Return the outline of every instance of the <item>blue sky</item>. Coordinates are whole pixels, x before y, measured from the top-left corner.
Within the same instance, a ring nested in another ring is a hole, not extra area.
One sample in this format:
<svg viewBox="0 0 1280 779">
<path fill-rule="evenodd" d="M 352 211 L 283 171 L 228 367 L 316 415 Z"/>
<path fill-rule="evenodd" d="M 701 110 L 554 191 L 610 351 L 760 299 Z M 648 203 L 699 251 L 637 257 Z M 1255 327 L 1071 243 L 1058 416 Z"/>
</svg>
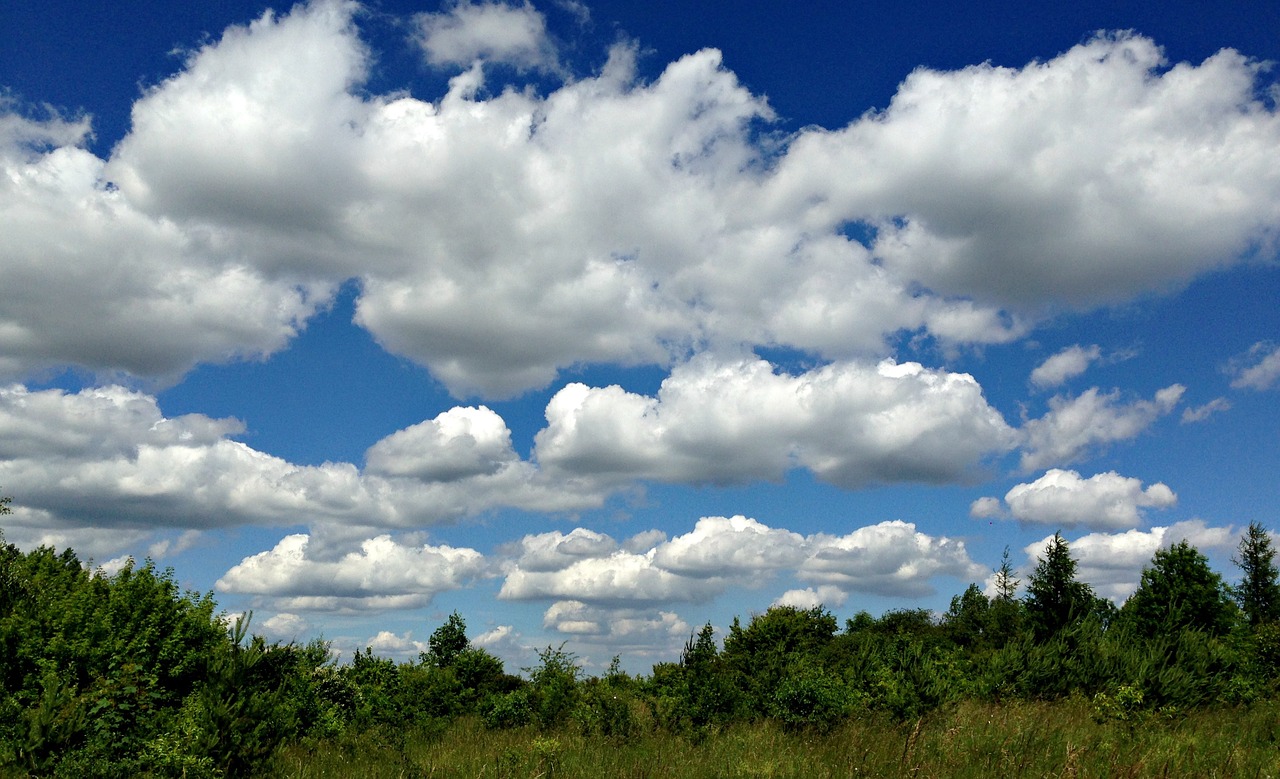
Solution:
<svg viewBox="0 0 1280 779">
<path fill-rule="evenodd" d="M 1021 5 L 680 3 L 339 3 L 117 3 L 103 9 L 16 0 L 0 12 L 0 289 L 0 488 L 15 499 L 4 537 L 22 547 L 68 545 L 108 570 L 147 556 L 279 641 L 324 636 L 347 655 L 358 646 L 409 659 L 451 610 L 465 615 L 473 638 L 518 668 L 562 640 L 594 670 L 619 653 L 634 671 L 676 656 L 691 631 L 780 604 L 824 604 L 839 616 L 921 606 L 939 611 L 970 582 L 985 583 L 1006 547 L 1025 577 L 1045 539 L 1061 529 L 1097 592 L 1122 602 L 1157 547 L 1188 538 L 1231 580 L 1230 555 L 1250 520 L 1276 527 L 1280 368 L 1280 184 L 1274 5 L 1243 2 L 1215 15 L 1194 4 L 1080 3 L 1050 11 Z"/>
</svg>

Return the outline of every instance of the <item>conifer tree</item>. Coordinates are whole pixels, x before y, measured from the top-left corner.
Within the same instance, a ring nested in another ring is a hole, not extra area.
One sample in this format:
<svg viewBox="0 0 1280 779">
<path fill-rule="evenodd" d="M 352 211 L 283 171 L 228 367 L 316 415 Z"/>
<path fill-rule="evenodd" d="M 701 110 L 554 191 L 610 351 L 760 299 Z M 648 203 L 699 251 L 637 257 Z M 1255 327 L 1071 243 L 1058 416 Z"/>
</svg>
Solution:
<svg viewBox="0 0 1280 779">
<path fill-rule="evenodd" d="M 1068 542 L 1056 532 L 1028 580 L 1025 604 L 1027 617 L 1038 641 L 1045 641 L 1075 620 L 1084 617 L 1094 605 L 1095 597 L 1089 585 L 1076 580 L 1076 562 L 1070 555 Z"/>
<path fill-rule="evenodd" d="M 1210 569 L 1207 558 L 1184 540 L 1166 549 L 1156 550 L 1150 566 L 1144 569 L 1138 589 L 1125 605 L 1124 610 L 1140 633 L 1149 637 L 1162 633 L 1174 633 L 1188 628 L 1202 630 L 1214 635 L 1221 635 L 1230 628 L 1231 604 L 1220 576 Z"/>
<path fill-rule="evenodd" d="M 1233 594 L 1249 625 L 1254 628 L 1267 623 L 1280 621 L 1280 586 L 1277 582 L 1278 574 L 1274 561 L 1275 551 L 1272 547 L 1270 537 L 1265 528 L 1256 521 L 1250 524 L 1238 547 L 1237 556 L 1232 558 L 1233 562 L 1242 569 L 1243 577 L 1238 587 L 1234 588 Z"/>
</svg>

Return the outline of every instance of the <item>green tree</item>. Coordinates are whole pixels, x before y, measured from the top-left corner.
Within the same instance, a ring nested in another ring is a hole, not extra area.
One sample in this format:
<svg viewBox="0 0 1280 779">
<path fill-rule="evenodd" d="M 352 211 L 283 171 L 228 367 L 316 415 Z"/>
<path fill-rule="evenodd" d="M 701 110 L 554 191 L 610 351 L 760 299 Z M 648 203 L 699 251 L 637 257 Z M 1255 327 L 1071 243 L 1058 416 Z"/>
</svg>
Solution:
<svg viewBox="0 0 1280 779">
<path fill-rule="evenodd" d="M 1262 525 L 1255 521 L 1250 524 L 1238 547 L 1237 555 L 1231 559 L 1243 571 L 1243 577 L 1238 587 L 1234 588 L 1234 596 L 1249 625 L 1254 628 L 1272 622 L 1280 621 L 1280 586 L 1277 582 L 1278 574 L 1274 561 L 1275 553 L 1268 533 Z"/>
<path fill-rule="evenodd" d="M 429 652 L 421 653 L 420 658 L 422 662 L 440 668 L 451 667 L 460 654 L 469 648 L 470 644 L 466 634 L 466 623 L 456 610 L 447 619 L 444 625 L 435 630 L 429 639 Z"/>
<path fill-rule="evenodd" d="M 952 598 L 949 609 L 943 617 L 943 624 L 946 631 L 957 644 L 967 647 L 975 646 L 985 641 L 990 629 L 991 603 L 978 585 L 974 582 L 963 593 Z"/>
<path fill-rule="evenodd" d="M 1141 635 L 1152 637 L 1162 634 L 1172 635 L 1188 628 L 1202 630 L 1212 635 L 1222 635 L 1230 628 L 1232 615 L 1230 598 L 1220 576 L 1211 570 L 1206 557 L 1184 540 L 1166 549 L 1157 550 L 1149 566 L 1144 569 L 1139 587 L 1123 608 L 1126 617 Z"/>
<path fill-rule="evenodd" d="M 1076 620 L 1085 617 L 1094 606 L 1095 599 L 1092 588 L 1076 579 L 1076 561 L 1071 557 L 1068 542 L 1056 532 L 1028 580 L 1025 602 L 1026 615 L 1037 641 L 1045 641 Z"/>
<path fill-rule="evenodd" d="M 1015 597 L 1020 580 L 1015 577 L 1007 545 L 1002 554 L 1000 567 L 995 570 L 995 596 L 992 598 L 988 618 L 988 637 L 991 644 L 997 647 L 1004 646 L 1021 631 L 1023 620 L 1023 605 Z"/>
<path fill-rule="evenodd" d="M 764 711 L 773 699 L 778 686 L 798 662 L 819 661 L 838 629 L 837 619 L 821 606 L 805 609 L 789 606 L 773 606 L 764 613 L 753 616 L 746 629 L 735 619 L 725 640 L 721 658 L 727 671 L 743 680 L 745 687 L 752 699 L 751 704 L 756 711 Z"/>
</svg>

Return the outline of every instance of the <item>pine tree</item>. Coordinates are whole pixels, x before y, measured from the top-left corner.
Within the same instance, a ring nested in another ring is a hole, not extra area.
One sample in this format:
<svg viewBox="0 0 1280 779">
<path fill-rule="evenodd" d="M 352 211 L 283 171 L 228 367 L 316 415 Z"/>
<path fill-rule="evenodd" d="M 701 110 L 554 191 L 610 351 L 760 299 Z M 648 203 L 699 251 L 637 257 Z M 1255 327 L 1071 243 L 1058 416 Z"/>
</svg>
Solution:
<svg viewBox="0 0 1280 779">
<path fill-rule="evenodd" d="M 1027 617 L 1038 641 L 1046 640 L 1077 619 L 1084 617 L 1094 605 L 1095 598 L 1092 589 L 1086 584 L 1075 579 L 1077 562 L 1070 556 L 1068 542 L 1056 532 L 1046 549 L 1045 556 L 1039 559 L 1037 566 L 1028 580 L 1025 604 Z"/>
<path fill-rule="evenodd" d="M 1231 627 L 1231 604 L 1221 577 L 1210 569 L 1207 558 L 1184 540 L 1166 549 L 1156 550 L 1150 566 L 1144 569 L 1138 589 L 1125 605 L 1124 611 L 1141 634 L 1151 637 L 1161 633 L 1171 634 L 1187 629 L 1203 630 L 1214 635 L 1221 635 Z"/>
<path fill-rule="evenodd" d="M 1239 586 L 1233 590 L 1236 601 L 1251 627 L 1255 628 L 1266 623 L 1280 621 L 1280 586 L 1277 582 L 1278 574 L 1274 561 L 1275 551 L 1272 547 L 1269 534 L 1261 524 L 1255 521 L 1250 524 L 1238 547 L 1237 556 L 1231 560 L 1242 569 L 1243 577 Z"/>
</svg>

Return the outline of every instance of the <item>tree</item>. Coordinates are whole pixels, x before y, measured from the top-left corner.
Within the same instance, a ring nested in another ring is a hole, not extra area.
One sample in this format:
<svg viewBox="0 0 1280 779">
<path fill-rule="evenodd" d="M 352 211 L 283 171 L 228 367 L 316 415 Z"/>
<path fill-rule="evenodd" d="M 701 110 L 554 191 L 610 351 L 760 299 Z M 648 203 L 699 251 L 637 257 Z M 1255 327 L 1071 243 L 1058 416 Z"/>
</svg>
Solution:
<svg viewBox="0 0 1280 779">
<path fill-rule="evenodd" d="M 1026 615 L 1038 641 L 1046 640 L 1074 621 L 1084 617 L 1094 605 L 1095 599 L 1092 588 L 1075 578 L 1077 563 L 1070 555 L 1068 542 L 1056 532 L 1028 580 L 1025 603 Z"/>
<path fill-rule="evenodd" d="M 1123 608 L 1127 617 L 1142 636 L 1153 637 L 1161 633 L 1173 634 L 1186 629 L 1199 629 L 1216 636 L 1229 631 L 1232 616 L 1230 599 L 1220 576 L 1211 570 L 1206 557 L 1184 540 L 1166 549 L 1156 550 L 1150 566 L 1144 569 L 1139 587 Z"/>
<path fill-rule="evenodd" d="M 1002 554 L 1000 567 L 995 570 L 995 595 L 991 600 L 988 618 L 989 642 L 995 646 L 1003 646 L 1021 630 L 1023 619 L 1023 606 L 1015 597 L 1020 580 L 1015 577 L 1007 545 Z"/>
<path fill-rule="evenodd" d="M 968 647 L 976 645 L 984 641 L 989 630 L 991 605 L 989 600 L 976 583 L 969 585 L 963 594 L 955 596 L 951 599 L 950 608 L 943 618 L 943 623 L 951 637 L 957 644 Z"/>
<path fill-rule="evenodd" d="M 435 630 L 429 638 L 429 652 L 420 653 L 421 662 L 440 668 L 446 668 L 452 666 L 459 655 L 469 648 L 470 642 L 466 635 L 466 623 L 456 610 L 455 610 L 447 619 L 444 625 Z"/>
<path fill-rule="evenodd" d="M 995 570 L 995 586 L 996 590 L 995 601 L 1013 601 L 1020 580 L 1014 577 L 1014 573 L 1011 563 L 1008 545 L 1003 549 L 1001 566 Z"/>
<path fill-rule="evenodd" d="M 1278 574 L 1274 561 L 1275 551 L 1272 547 L 1269 534 L 1261 524 L 1255 521 L 1250 524 L 1238 547 L 1237 555 L 1231 561 L 1242 569 L 1243 577 L 1239 586 L 1234 589 L 1234 596 L 1249 625 L 1254 628 L 1272 622 L 1280 621 L 1280 586 L 1277 582 Z"/>
</svg>

